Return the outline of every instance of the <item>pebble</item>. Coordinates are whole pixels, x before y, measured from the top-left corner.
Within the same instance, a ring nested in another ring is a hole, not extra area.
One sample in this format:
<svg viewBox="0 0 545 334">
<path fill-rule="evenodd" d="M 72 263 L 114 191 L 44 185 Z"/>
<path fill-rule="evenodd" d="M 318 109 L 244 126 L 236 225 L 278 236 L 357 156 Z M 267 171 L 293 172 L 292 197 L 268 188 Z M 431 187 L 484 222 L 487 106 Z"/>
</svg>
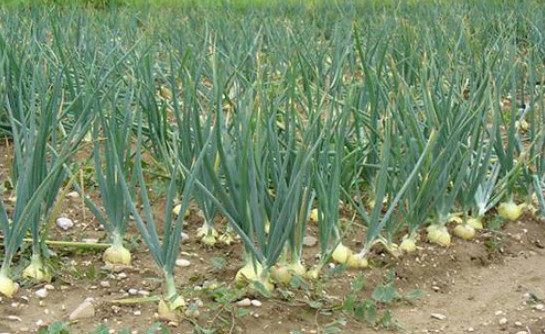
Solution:
<svg viewBox="0 0 545 334">
<path fill-rule="evenodd" d="M 431 317 L 438 320 L 445 320 L 447 317 L 445 315 L 438 313 L 431 313 Z"/>
<path fill-rule="evenodd" d="M 501 318 L 498 322 L 500 325 L 504 325 L 507 324 L 508 320 L 504 317 L 505 318 Z"/>
<path fill-rule="evenodd" d="M 316 238 L 312 236 L 305 236 L 303 240 L 303 245 L 307 247 L 314 247 L 317 243 L 318 242 L 317 238 Z"/>
<path fill-rule="evenodd" d="M 50 290 L 54 290 L 55 288 L 54 286 L 50 284 L 46 284 L 44 287 L 45 289 Z"/>
<path fill-rule="evenodd" d="M 101 287 L 106 288 L 107 288 L 111 287 L 110 283 L 109 282 L 109 281 L 102 280 L 104 281 L 100 281 L 99 284 Z"/>
<path fill-rule="evenodd" d="M 499 310 L 495 312 L 495 315 L 498 316 L 503 314 L 503 311 Z"/>
<path fill-rule="evenodd" d="M 46 298 L 48 294 L 48 290 L 46 288 L 42 288 L 40 289 L 39 289 L 35 291 L 35 295 L 40 298 Z"/>
<path fill-rule="evenodd" d="M 255 300 L 251 300 L 251 305 L 256 306 L 254 307 L 258 307 L 262 306 L 262 302 L 258 300 L 254 299 Z"/>
<path fill-rule="evenodd" d="M 246 299 L 243 299 L 237 302 L 236 303 L 237 306 L 245 307 L 250 306 L 252 305 L 252 301 L 248 298 L 244 298 Z"/>
<path fill-rule="evenodd" d="M 543 304 L 538 304 L 534 306 L 534 309 L 538 311 L 542 311 L 545 310 L 545 305 Z"/>
<path fill-rule="evenodd" d="M 126 273 L 122 272 L 118 274 L 117 277 L 118 280 L 126 279 L 128 277 Z"/>
<path fill-rule="evenodd" d="M 20 317 L 12 315 L 8 315 L 7 318 L 8 320 L 13 321 L 17 321 L 21 322 L 23 320 Z"/>
<path fill-rule="evenodd" d="M 80 196 L 78 192 L 77 191 L 73 191 L 68 193 L 67 192 L 66 197 L 73 199 L 78 199 Z"/>
<path fill-rule="evenodd" d="M 141 311 L 139 310 L 137 310 L 133 312 L 133 315 L 138 316 L 142 315 L 141 314 Z"/>
<path fill-rule="evenodd" d="M 191 265 L 191 262 L 185 259 L 177 259 L 176 261 L 176 265 L 180 267 L 187 267 Z"/>
<path fill-rule="evenodd" d="M 188 241 L 190 238 L 188 234 L 184 232 L 181 232 L 181 241 L 184 242 Z"/>
<path fill-rule="evenodd" d="M 133 296 L 138 294 L 138 289 L 133 288 L 129 288 L 131 289 L 128 289 L 128 293 L 129 295 L 133 295 Z"/>
<path fill-rule="evenodd" d="M 517 332 L 515 333 L 517 334 L 530 334 L 526 331 L 519 331 Z"/>
<path fill-rule="evenodd" d="M 90 244 L 94 244 L 98 243 L 99 240 L 95 238 L 86 238 L 82 239 L 82 242 Z"/>
<path fill-rule="evenodd" d="M 93 300 L 92 298 L 88 298 L 84 301 L 73 310 L 69 316 L 69 320 L 72 321 L 82 319 L 91 318 L 95 316 L 95 308 L 93 304 Z"/>
<path fill-rule="evenodd" d="M 522 327 L 522 323 L 520 321 L 516 321 L 515 323 L 514 321 L 514 325 L 518 327 Z"/>
<path fill-rule="evenodd" d="M 74 226 L 74 222 L 71 219 L 63 217 L 59 217 L 56 221 L 57 226 L 65 231 L 68 230 Z"/>
<path fill-rule="evenodd" d="M 150 295 L 150 292 L 146 290 L 139 290 L 138 293 L 138 295 L 144 296 L 145 297 Z"/>
<path fill-rule="evenodd" d="M 472 327 L 469 327 L 467 330 L 467 332 L 473 332 L 476 330 Z"/>
</svg>

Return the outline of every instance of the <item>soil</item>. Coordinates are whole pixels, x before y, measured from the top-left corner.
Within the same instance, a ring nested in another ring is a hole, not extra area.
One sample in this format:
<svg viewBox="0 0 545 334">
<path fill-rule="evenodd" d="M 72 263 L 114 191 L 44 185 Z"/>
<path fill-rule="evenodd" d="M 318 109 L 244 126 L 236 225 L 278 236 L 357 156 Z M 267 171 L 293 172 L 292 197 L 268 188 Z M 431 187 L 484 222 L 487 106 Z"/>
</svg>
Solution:
<svg viewBox="0 0 545 334">
<path fill-rule="evenodd" d="M 244 298 L 244 290 L 234 289 L 233 278 L 240 265 L 241 242 L 211 248 L 203 246 L 195 235 L 201 221 L 193 207 L 184 230 L 191 238 L 182 245 L 180 257 L 191 261 L 189 267 L 176 267 L 177 285 L 187 301 L 189 311 L 198 308 L 200 317 L 187 316 L 176 322 L 160 321 L 173 333 L 207 333 L 203 329 L 215 330 L 208 333 L 331 333 L 335 330 L 345 333 L 523 333 L 545 333 L 545 312 L 542 308 L 545 301 L 545 222 L 527 215 L 518 221 L 505 224 L 498 231 L 483 231 L 471 242 L 454 239 L 451 248 L 441 248 L 421 241 L 418 253 L 397 258 L 378 250 L 373 254 L 370 270 L 323 270 L 325 277 L 322 284 L 278 289 L 273 297 L 250 296 L 262 302 L 261 306 L 241 307 L 235 302 Z M 115 333 L 127 328 L 129 333 L 146 333 L 149 327 L 157 321 L 157 302 L 130 304 L 115 304 L 117 299 L 141 297 L 147 292 L 152 296 L 161 294 L 161 275 L 135 229 L 130 227 L 127 240 L 133 254 L 133 265 L 129 267 L 104 268 L 100 250 L 51 247 L 57 253 L 53 260 L 55 276 L 47 296 L 41 299 L 34 293 L 45 285 L 21 281 L 22 287 L 13 299 L 0 299 L 0 333 L 34 332 L 57 321 L 63 321 L 73 333 L 89 333 L 103 325 Z M 375 286 L 388 283 L 387 275 L 393 275 L 395 287 L 402 295 L 416 288 L 424 294 L 420 298 L 379 304 L 379 315 L 389 310 L 398 325 L 387 329 L 357 319 L 353 313 L 343 312 L 340 307 L 355 281 L 363 278 L 363 289 L 357 293 L 357 300 L 369 300 Z M 63 215 L 74 220 L 75 226 L 66 232 L 54 226 L 49 239 L 80 241 L 88 238 L 103 240 L 104 233 L 90 212 L 83 207 L 79 198 L 65 198 Z M 95 313 L 93 317 L 70 322 L 67 316 L 87 298 L 93 298 Z M 305 247 L 305 263 L 313 265 L 319 246 Z M 27 248 L 16 260 L 15 275 L 25 266 L 29 254 Z M 8 177 L 6 159 L 0 159 L 0 181 Z M 0 157 L 6 157 L 6 145 L 0 145 Z M 311 225 L 309 234 L 316 236 L 316 227 Z M 90 189 L 91 198 L 98 200 L 97 193 Z M 158 213 L 162 208 L 161 200 L 156 200 Z M 4 199 L 10 196 L 6 191 Z"/>
</svg>

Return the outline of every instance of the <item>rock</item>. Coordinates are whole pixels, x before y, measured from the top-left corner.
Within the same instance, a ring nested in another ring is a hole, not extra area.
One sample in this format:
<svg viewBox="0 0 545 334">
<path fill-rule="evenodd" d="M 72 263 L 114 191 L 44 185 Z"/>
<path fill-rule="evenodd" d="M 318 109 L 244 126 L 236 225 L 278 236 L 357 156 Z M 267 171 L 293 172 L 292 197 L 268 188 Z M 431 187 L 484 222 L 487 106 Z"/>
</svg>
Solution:
<svg viewBox="0 0 545 334">
<path fill-rule="evenodd" d="M 140 295 L 144 297 L 146 297 L 150 295 L 150 292 L 146 290 L 139 290 L 138 293 L 138 295 Z"/>
<path fill-rule="evenodd" d="M 183 242 L 187 242 L 190 238 L 188 234 L 184 232 L 181 232 L 181 241 Z"/>
<path fill-rule="evenodd" d="M 50 290 L 54 290 L 55 288 L 54 286 L 50 284 L 46 284 L 44 287 L 45 289 Z"/>
<path fill-rule="evenodd" d="M 68 193 L 67 192 L 66 197 L 69 198 L 74 199 L 78 199 L 80 196 L 78 192 L 77 191 L 73 191 Z"/>
<path fill-rule="evenodd" d="M 516 332 L 516 334 L 528 334 L 528 332 L 526 331 L 520 331 Z"/>
<path fill-rule="evenodd" d="M 438 320 L 445 320 L 447 318 L 446 315 L 445 315 L 438 313 L 431 313 L 431 317 Z"/>
<path fill-rule="evenodd" d="M 498 321 L 499 325 L 503 325 L 507 324 L 508 320 L 504 317 L 505 318 L 502 318 Z"/>
<path fill-rule="evenodd" d="M 469 327 L 467 330 L 467 332 L 473 332 L 476 330 L 472 327 Z"/>
<path fill-rule="evenodd" d="M 74 226 L 74 222 L 71 219 L 63 217 L 59 217 L 56 221 L 57 226 L 65 231 L 68 230 Z"/>
<path fill-rule="evenodd" d="M 42 288 L 37 290 L 36 289 L 35 294 L 36 296 L 42 299 L 47 297 L 48 293 L 48 290 L 46 288 Z"/>
<path fill-rule="evenodd" d="M 522 323 L 520 321 L 516 321 L 515 323 L 514 321 L 514 325 L 517 327 L 522 327 Z"/>
<path fill-rule="evenodd" d="M 498 316 L 503 314 L 503 311 L 499 310 L 495 312 L 495 315 Z"/>
<path fill-rule="evenodd" d="M 8 315 L 7 318 L 8 320 L 13 321 L 17 321 L 21 322 L 23 320 L 19 317 L 14 315 Z"/>
<path fill-rule="evenodd" d="M 538 304 L 534 306 L 534 309 L 538 311 L 544 311 L 545 309 L 545 305 L 543 304 Z"/>
<path fill-rule="evenodd" d="M 109 288 L 111 286 L 109 282 L 110 281 L 103 280 L 99 282 L 99 285 L 104 288 Z"/>
<path fill-rule="evenodd" d="M 91 318 L 95 316 L 95 308 L 93 304 L 93 300 L 92 298 L 88 298 L 75 308 L 69 316 L 69 320 L 72 321 L 76 320 L 83 319 Z"/>
<path fill-rule="evenodd" d="M 318 242 L 317 238 L 316 238 L 312 236 L 305 236 L 303 239 L 303 245 L 307 247 L 314 247 L 317 243 Z"/>
<path fill-rule="evenodd" d="M 252 301 L 248 298 L 244 298 L 246 299 L 243 299 L 237 302 L 236 303 L 237 306 L 246 307 L 247 307 L 252 305 Z"/>
<path fill-rule="evenodd" d="M 129 290 L 128 288 L 128 294 L 133 296 L 138 294 L 138 290 L 134 288 L 130 288 Z"/>
<path fill-rule="evenodd" d="M 176 261 L 176 265 L 180 267 L 187 267 L 191 265 L 191 262 L 185 259 L 177 259 Z"/>
<path fill-rule="evenodd" d="M 255 300 L 251 300 L 251 305 L 255 307 L 259 307 L 262 306 L 262 302 L 258 300 L 254 299 Z"/>
</svg>

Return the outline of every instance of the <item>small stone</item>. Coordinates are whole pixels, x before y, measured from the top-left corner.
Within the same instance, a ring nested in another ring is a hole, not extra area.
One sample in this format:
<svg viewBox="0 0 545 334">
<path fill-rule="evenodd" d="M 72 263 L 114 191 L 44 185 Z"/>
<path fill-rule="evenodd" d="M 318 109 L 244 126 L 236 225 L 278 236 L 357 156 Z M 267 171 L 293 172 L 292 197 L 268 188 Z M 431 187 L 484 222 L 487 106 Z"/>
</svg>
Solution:
<svg viewBox="0 0 545 334">
<path fill-rule="evenodd" d="M 67 230 L 68 230 L 74 226 L 74 222 L 71 219 L 63 217 L 59 217 L 56 221 L 58 227 L 66 231 Z"/>
<path fill-rule="evenodd" d="M 432 286 L 432 290 L 437 291 L 439 291 L 441 289 L 437 286 Z"/>
<path fill-rule="evenodd" d="M 254 299 L 255 300 L 251 300 L 251 305 L 255 307 L 259 307 L 262 306 L 262 302 L 258 300 Z"/>
<path fill-rule="evenodd" d="M 141 311 L 139 310 L 137 310 L 132 313 L 136 316 L 140 316 L 141 315 Z"/>
<path fill-rule="evenodd" d="M 139 290 L 138 293 L 138 295 L 144 296 L 145 297 L 150 295 L 150 292 L 146 290 Z"/>
<path fill-rule="evenodd" d="M 522 323 L 520 321 L 516 321 L 515 323 L 514 321 L 514 325 L 517 327 L 522 327 Z"/>
<path fill-rule="evenodd" d="M 112 286 L 110 285 L 109 281 L 103 280 L 99 282 L 99 285 L 104 288 L 108 288 Z"/>
<path fill-rule="evenodd" d="M 35 323 L 37 327 L 41 327 L 46 323 L 41 319 L 40 319 L 35 322 Z"/>
<path fill-rule="evenodd" d="M 507 324 L 508 320 L 504 317 L 505 318 L 501 318 L 498 322 L 500 325 L 504 325 Z"/>
<path fill-rule="evenodd" d="M 190 238 L 188 234 L 184 232 L 181 232 L 181 241 L 184 242 L 188 241 Z"/>
<path fill-rule="evenodd" d="M 75 199 L 78 199 L 80 196 L 78 192 L 77 191 L 73 191 L 66 194 L 67 199 L 68 198 Z"/>
<path fill-rule="evenodd" d="M 35 295 L 40 298 L 46 298 L 48 294 L 48 290 L 46 288 L 42 288 L 40 289 L 39 289 L 35 291 Z"/>
<path fill-rule="evenodd" d="M 528 334 L 528 332 L 526 331 L 520 331 L 516 332 L 516 334 Z"/>
<path fill-rule="evenodd" d="M 134 288 L 130 288 L 128 291 L 129 296 L 130 295 L 134 295 L 133 296 L 138 294 L 138 290 Z"/>
<path fill-rule="evenodd" d="M 27 327 L 22 327 L 18 329 L 21 331 L 19 332 L 28 332 L 31 330 Z"/>
<path fill-rule="evenodd" d="M 467 332 L 473 332 L 476 330 L 472 327 L 469 327 L 467 330 Z"/>
<path fill-rule="evenodd" d="M 44 287 L 45 289 L 50 290 L 54 290 L 55 288 L 54 286 L 50 284 L 46 284 Z"/>
<path fill-rule="evenodd" d="M 431 317 L 438 320 L 445 320 L 447 317 L 445 315 L 438 313 L 431 313 Z"/>
<path fill-rule="evenodd" d="M 305 236 L 303 239 L 303 245 L 307 247 L 314 247 L 317 243 L 318 242 L 317 238 L 316 238 L 312 236 Z"/>
<path fill-rule="evenodd" d="M 117 277 L 118 280 L 126 279 L 128 277 L 126 273 L 122 272 L 118 274 Z"/>
<path fill-rule="evenodd" d="M 538 311 L 542 311 L 545 310 L 545 305 L 543 304 L 538 304 L 534 306 L 534 309 Z"/>
<path fill-rule="evenodd" d="M 498 316 L 503 314 L 503 311 L 499 310 L 495 312 L 495 315 Z"/>
<path fill-rule="evenodd" d="M 252 301 L 248 298 L 244 298 L 246 299 L 243 299 L 237 302 L 236 303 L 237 306 L 245 307 L 250 306 L 252 305 Z"/>
<path fill-rule="evenodd" d="M 177 259 L 176 261 L 176 265 L 180 267 L 187 267 L 191 265 L 191 262 L 185 259 Z"/>
<path fill-rule="evenodd" d="M 86 299 L 86 300 L 76 307 L 69 316 L 69 320 L 72 321 L 82 319 L 91 318 L 95 316 L 95 308 L 92 302 L 92 299 Z"/>
<path fill-rule="evenodd" d="M 7 318 L 8 320 L 13 321 L 17 321 L 21 322 L 23 320 L 19 317 L 14 315 L 8 315 Z"/>
<path fill-rule="evenodd" d="M 89 244 L 94 244 L 98 243 L 99 240 L 95 238 L 84 238 L 83 237 L 82 242 Z"/>
</svg>

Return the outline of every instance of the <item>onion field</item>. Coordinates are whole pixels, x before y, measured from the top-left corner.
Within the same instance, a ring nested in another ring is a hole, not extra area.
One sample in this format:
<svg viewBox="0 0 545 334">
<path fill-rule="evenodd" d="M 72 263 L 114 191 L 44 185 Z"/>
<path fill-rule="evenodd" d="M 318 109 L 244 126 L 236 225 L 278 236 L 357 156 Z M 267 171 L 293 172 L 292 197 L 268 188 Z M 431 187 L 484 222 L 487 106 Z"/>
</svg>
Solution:
<svg viewBox="0 0 545 334">
<path fill-rule="evenodd" d="M 12 1 L 0 6 L 0 327 L 1 333 L 356 333 L 545 333 L 545 80 L 545 8 L 537 1 L 367 1 L 312 1 L 124 2 Z"/>
</svg>

